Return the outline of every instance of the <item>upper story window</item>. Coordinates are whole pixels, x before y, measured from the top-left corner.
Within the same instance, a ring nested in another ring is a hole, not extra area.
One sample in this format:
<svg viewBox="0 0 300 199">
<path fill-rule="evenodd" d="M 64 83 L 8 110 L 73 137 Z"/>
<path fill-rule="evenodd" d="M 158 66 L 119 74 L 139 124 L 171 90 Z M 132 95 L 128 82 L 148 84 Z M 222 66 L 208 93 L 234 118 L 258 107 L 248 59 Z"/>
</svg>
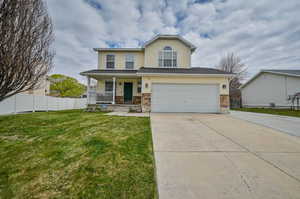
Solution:
<svg viewBox="0 0 300 199">
<path fill-rule="evenodd" d="M 125 68 L 128 69 L 133 69 L 134 67 L 134 55 L 132 54 L 126 54 L 125 57 Z"/>
<path fill-rule="evenodd" d="M 106 68 L 115 68 L 115 55 L 114 55 L 108 54 L 110 55 L 106 55 Z"/>
<path fill-rule="evenodd" d="M 173 51 L 172 47 L 168 46 L 165 46 L 163 50 L 159 52 L 159 67 L 177 67 L 177 52 L 175 51 Z"/>
</svg>

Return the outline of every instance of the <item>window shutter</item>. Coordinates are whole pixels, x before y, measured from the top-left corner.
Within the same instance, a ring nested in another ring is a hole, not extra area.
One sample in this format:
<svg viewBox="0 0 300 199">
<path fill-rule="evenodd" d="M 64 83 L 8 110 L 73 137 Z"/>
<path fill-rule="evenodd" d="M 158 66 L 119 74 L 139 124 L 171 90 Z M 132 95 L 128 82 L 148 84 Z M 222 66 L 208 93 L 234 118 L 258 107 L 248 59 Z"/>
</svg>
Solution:
<svg viewBox="0 0 300 199">
<path fill-rule="evenodd" d="M 161 51 L 159 51 L 159 61 L 158 59 L 159 63 L 159 67 L 163 67 L 163 52 Z"/>
<path fill-rule="evenodd" d="M 172 59 L 173 65 L 173 67 L 177 67 L 177 52 L 175 51 L 173 51 Z"/>
</svg>

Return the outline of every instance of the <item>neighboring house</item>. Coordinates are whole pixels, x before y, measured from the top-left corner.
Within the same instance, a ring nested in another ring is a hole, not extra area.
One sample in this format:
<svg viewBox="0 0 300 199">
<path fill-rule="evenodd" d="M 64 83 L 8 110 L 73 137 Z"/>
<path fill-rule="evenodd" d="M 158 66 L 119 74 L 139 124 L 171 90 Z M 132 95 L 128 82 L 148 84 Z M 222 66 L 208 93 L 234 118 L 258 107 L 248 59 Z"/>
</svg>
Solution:
<svg viewBox="0 0 300 199">
<path fill-rule="evenodd" d="M 151 111 L 154 112 L 203 112 L 207 113 L 224 112 L 228 112 L 229 108 L 229 79 L 233 74 L 210 68 L 191 67 L 191 54 L 195 51 L 196 47 L 188 41 L 177 35 L 158 35 L 146 43 L 140 48 L 95 48 L 94 50 L 98 52 L 98 69 L 81 72 L 81 75 L 87 76 L 89 91 L 90 78 L 98 80 L 98 85 L 95 92 L 88 91 L 88 104 L 110 103 L 115 104 L 141 104 L 143 112 Z"/>
<path fill-rule="evenodd" d="M 272 106 L 283 107 L 291 106 L 288 100 L 289 96 L 300 92 L 300 70 L 262 70 L 247 82 L 241 86 L 242 100 L 242 107 L 268 107 Z"/>
<path fill-rule="evenodd" d="M 230 92 L 229 90 L 230 96 L 230 107 L 233 108 L 240 108 L 241 106 L 241 92 L 239 88 L 230 88 Z"/>
<path fill-rule="evenodd" d="M 50 84 L 49 77 L 47 76 L 45 76 L 38 84 L 36 88 L 28 90 L 24 92 L 21 93 L 30 94 L 41 96 L 46 96 L 50 94 Z"/>
</svg>

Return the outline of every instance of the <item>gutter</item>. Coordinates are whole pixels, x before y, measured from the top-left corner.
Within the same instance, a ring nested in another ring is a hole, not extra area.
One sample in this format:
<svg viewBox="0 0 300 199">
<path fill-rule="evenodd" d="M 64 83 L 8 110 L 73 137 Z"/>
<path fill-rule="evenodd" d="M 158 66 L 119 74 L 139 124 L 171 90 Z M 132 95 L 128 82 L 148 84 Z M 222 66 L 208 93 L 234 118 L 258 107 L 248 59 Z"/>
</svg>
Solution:
<svg viewBox="0 0 300 199">
<path fill-rule="evenodd" d="M 96 76 L 100 76 L 98 75 L 105 76 L 140 76 L 138 77 L 145 76 L 180 76 L 197 77 L 232 77 L 235 75 L 233 74 L 194 74 L 170 73 L 142 73 L 136 72 L 138 73 L 80 73 L 80 75 L 85 76 L 93 75 Z"/>
<path fill-rule="evenodd" d="M 136 73 L 80 73 L 80 75 L 85 76 L 93 75 L 96 76 L 100 76 L 98 75 L 105 76 L 136 76 Z"/>
<path fill-rule="evenodd" d="M 142 51 L 145 49 L 141 48 L 93 48 L 93 50 L 97 52 L 98 50 L 98 52 L 105 51 L 128 51 L 135 52 Z"/>
<path fill-rule="evenodd" d="M 203 77 L 232 77 L 236 75 L 232 74 L 195 74 L 179 73 L 145 73 L 137 72 L 137 75 L 140 76 L 186 76 Z"/>
<path fill-rule="evenodd" d="M 294 77 L 300 77 L 300 75 L 293 74 L 287 73 L 278 72 L 268 71 L 262 71 L 262 72 L 274 74 L 282 75 Z"/>
<path fill-rule="evenodd" d="M 270 71 L 266 70 L 262 70 L 255 75 L 242 85 L 238 88 L 241 89 L 243 89 L 245 87 L 251 82 L 255 79 L 260 75 L 263 73 L 267 73 L 271 74 L 280 75 L 294 77 L 300 77 L 300 75 L 295 75 L 287 73 L 277 72 Z"/>
</svg>

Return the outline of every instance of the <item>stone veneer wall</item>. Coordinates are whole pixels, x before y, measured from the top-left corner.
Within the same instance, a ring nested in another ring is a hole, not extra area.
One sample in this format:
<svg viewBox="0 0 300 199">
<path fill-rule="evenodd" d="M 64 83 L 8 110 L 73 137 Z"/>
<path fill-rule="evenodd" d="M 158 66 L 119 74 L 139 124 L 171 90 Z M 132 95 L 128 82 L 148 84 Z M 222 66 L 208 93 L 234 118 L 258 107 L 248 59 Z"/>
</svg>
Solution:
<svg viewBox="0 0 300 199">
<path fill-rule="evenodd" d="M 115 99 L 116 104 L 124 104 L 124 96 L 116 96 Z M 133 101 L 132 99 L 133 103 L 134 104 L 141 104 L 141 96 L 133 96 Z"/>
<path fill-rule="evenodd" d="M 122 96 L 115 96 L 115 103 L 118 104 L 124 104 L 124 97 Z"/>
<path fill-rule="evenodd" d="M 220 108 L 222 113 L 226 113 L 229 112 L 230 102 L 229 95 L 220 95 Z"/>
<path fill-rule="evenodd" d="M 141 96 L 133 96 L 133 104 L 141 104 Z"/>
<path fill-rule="evenodd" d="M 145 112 L 150 112 L 151 108 L 151 93 L 142 93 L 142 111 Z"/>
</svg>

